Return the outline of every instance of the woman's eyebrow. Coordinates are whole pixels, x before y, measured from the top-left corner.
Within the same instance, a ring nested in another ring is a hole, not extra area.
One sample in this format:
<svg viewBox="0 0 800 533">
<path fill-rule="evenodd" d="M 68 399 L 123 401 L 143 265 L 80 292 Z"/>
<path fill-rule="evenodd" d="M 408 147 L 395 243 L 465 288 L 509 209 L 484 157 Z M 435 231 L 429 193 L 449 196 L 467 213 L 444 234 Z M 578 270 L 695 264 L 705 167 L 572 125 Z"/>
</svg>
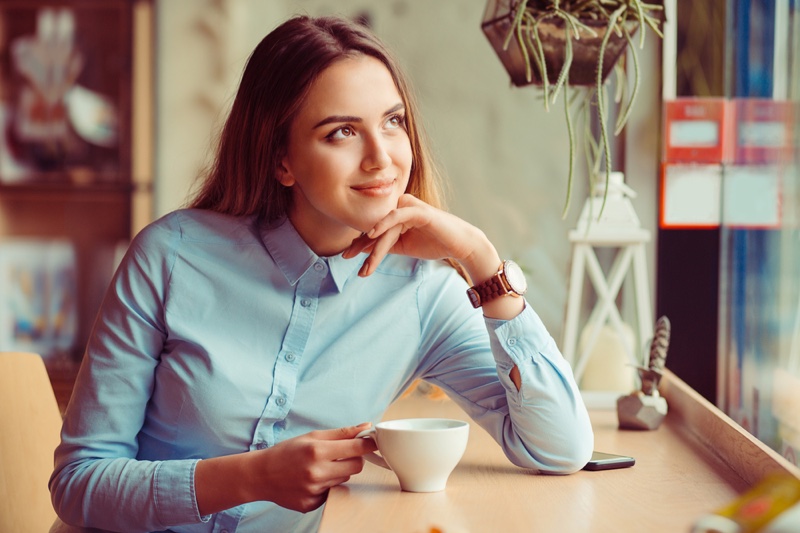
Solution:
<svg viewBox="0 0 800 533">
<path fill-rule="evenodd" d="M 315 129 L 325 125 L 333 123 L 350 122 L 360 123 L 364 121 L 361 117 L 342 115 L 333 115 L 325 118 L 313 126 L 312 129 Z M 385 112 L 383 116 L 387 116 L 405 108 L 402 103 L 399 103 L 394 106 Z"/>
<path fill-rule="evenodd" d="M 353 122 L 361 123 L 363 119 L 359 117 L 353 116 L 338 115 L 334 115 L 325 118 L 316 124 L 314 125 L 312 129 L 315 129 L 330 123 Z"/>
<path fill-rule="evenodd" d="M 394 106 L 385 112 L 384 115 L 385 116 L 392 114 L 404 109 L 404 105 L 403 103 L 399 103 Z"/>
</svg>

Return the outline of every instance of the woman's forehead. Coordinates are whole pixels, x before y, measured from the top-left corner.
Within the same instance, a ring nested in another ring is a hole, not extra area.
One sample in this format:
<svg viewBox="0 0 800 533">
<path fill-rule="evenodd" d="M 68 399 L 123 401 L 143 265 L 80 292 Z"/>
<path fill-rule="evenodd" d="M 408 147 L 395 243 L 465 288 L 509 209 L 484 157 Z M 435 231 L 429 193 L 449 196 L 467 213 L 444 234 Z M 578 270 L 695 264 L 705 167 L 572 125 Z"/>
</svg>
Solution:
<svg viewBox="0 0 800 533">
<path fill-rule="evenodd" d="M 391 73 L 384 63 L 377 59 L 366 55 L 357 55 L 340 59 L 324 69 L 312 83 L 299 111 L 308 121 L 319 120 L 331 115 L 352 116 L 373 115 L 377 113 L 381 115 L 404 101 Z"/>
</svg>

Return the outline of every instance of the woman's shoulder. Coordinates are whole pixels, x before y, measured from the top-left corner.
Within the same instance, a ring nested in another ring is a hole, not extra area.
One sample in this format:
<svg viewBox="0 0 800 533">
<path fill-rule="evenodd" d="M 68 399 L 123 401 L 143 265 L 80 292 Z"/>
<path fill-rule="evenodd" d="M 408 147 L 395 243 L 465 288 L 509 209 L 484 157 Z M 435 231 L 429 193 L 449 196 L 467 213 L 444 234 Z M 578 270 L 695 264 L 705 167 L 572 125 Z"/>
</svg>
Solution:
<svg viewBox="0 0 800 533">
<path fill-rule="evenodd" d="M 164 240 L 216 244 L 232 244 L 253 242 L 256 237 L 253 230 L 253 217 L 247 216 L 235 216 L 202 209 L 190 209 L 186 208 L 173 211 L 161 217 L 148 225 L 137 235 L 137 239 L 150 241 L 155 240 L 162 241 Z"/>
</svg>

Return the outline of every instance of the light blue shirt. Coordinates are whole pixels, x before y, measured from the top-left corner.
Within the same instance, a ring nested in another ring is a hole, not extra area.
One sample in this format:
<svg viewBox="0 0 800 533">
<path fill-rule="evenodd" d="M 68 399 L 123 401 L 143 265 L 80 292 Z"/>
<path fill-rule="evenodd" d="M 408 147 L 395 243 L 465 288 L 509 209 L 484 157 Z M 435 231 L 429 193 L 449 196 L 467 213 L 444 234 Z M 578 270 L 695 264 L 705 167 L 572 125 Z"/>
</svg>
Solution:
<svg viewBox="0 0 800 533">
<path fill-rule="evenodd" d="M 350 259 L 315 256 L 288 220 L 273 228 L 259 227 L 252 218 L 231 217 L 200 210 L 180 210 L 149 225 L 133 241 L 111 283 L 96 322 L 66 415 L 50 486 L 56 511 L 68 523 L 122 531 L 229 532 L 314 531 L 322 511 L 302 514 L 262 501 L 201 518 L 194 493 L 194 470 L 200 459 L 264 448 L 310 431 L 379 421 L 388 405 L 418 378 L 439 386 L 499 443 L 513 464 L 552 473 L 573 472 L 587 463 L 593 446 L 592 427 L 570 368 L 530 304 L 512 321 L 486 319 L 468 303 L 466 282 L 447 263 L 389 255 L 369 278 L 356 275 L 366 255 Z M 514 364 L 519 367 L 523 385 L 518 392 L 508 376 Z"/>
</svg>

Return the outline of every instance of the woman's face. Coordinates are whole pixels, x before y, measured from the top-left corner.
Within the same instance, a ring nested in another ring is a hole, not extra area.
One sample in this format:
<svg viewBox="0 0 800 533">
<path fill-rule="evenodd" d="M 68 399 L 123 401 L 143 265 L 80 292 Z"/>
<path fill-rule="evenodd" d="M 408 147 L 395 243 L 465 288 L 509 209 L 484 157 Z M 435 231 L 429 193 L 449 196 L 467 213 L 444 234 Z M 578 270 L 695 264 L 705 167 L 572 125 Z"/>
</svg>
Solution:
<svg viewBox="0 0 800 533">
<path fill-rule="evenodd" d="M 289 217 L 296 229 L 313 250 L 320 256 L 334 255 L 345 249 L 357 235 L 368 231 L 394 208 L 407 187 L 412 163 L 412 152 L 405 124 L 405 107 L 391 75 L 382 62 L 369 56 L 360 55 L 338 61 L 323 71 L 314 82 L 290 129 L 287 153 L 283 160 L 279 179 L 284 186 L 292 187 L 293 203 Z"/>
</svg>

